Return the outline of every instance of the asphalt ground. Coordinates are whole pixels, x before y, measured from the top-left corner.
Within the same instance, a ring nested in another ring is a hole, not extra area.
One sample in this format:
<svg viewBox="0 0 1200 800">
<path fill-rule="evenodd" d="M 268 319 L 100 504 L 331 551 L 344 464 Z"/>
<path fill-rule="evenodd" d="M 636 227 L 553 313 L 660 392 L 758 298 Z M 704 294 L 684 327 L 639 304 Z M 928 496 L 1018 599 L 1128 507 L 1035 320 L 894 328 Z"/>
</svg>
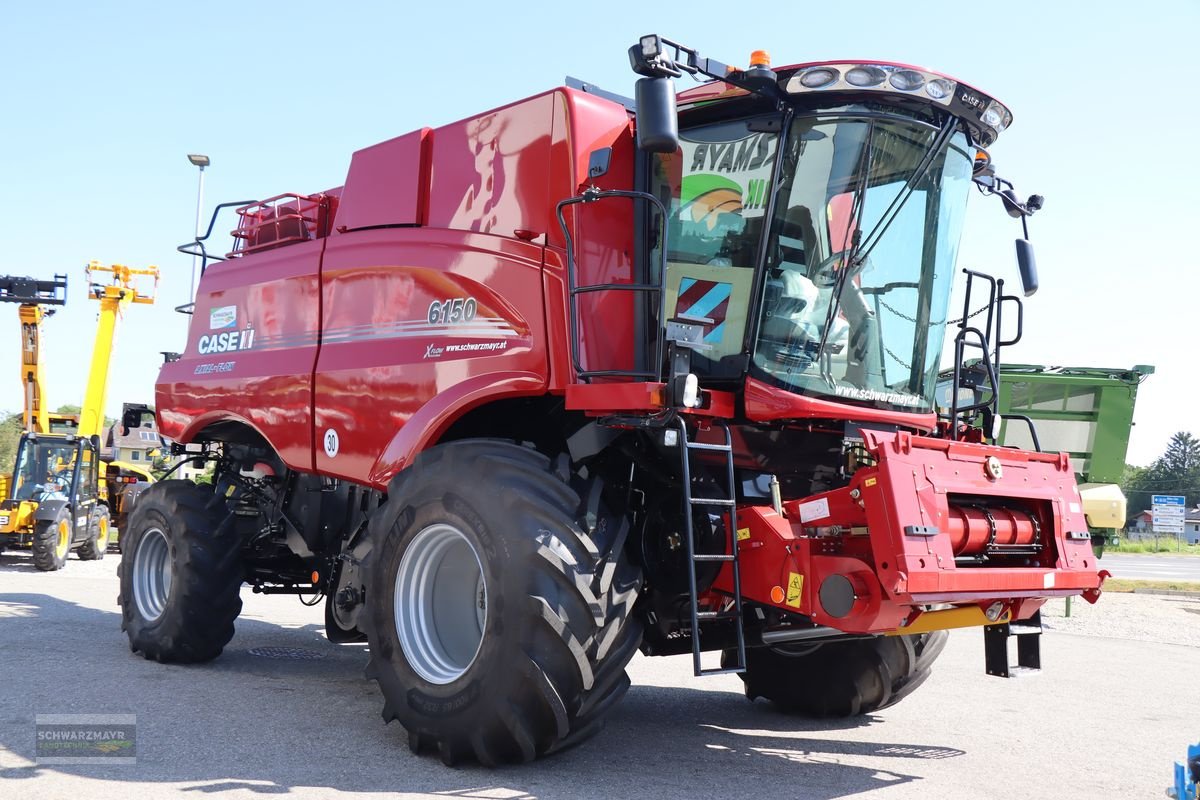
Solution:
<svg viewBox="0 0 1200 800">
<path fill-rule="evenodd" d="M 817 722 L 784 716 L 764 702 L 747 703 L 736 675 L 694 679 L 689 658 L 635 658 L 630 669 L 634 686 L 598 737 L 562 754 L 521 767 L 448 769 L 435 759 L 410 755 L 402 728 L 381 723 L 379 690 L 362 677 L 367 655 L 363 645 L 333 646 L 322 637 L 320 608 L 304 608 L 292 597 L 244 595 L 245 608 L 234 639 L 219 660 L 200 666 L 162 665 L 132 655 L 119 628 L 115 554 L 98 563 L 71 559 L 61 573 L 38 573 L 23 554 L 0 555 L 0 798 L 95 800 L 160 797 L 250 799 L 279 795 L 295 798 L 690 798 L 955 798 L 1160 798 L 1187 746 L 1200 740 L 1200 601 L 1132 595 L 1107 595 L 1096 607 L 1077 602 L 1071 620 L 1062 618 L 1062 601 L 1049 604 L 1040 675 L 1006 681 L 984 675 L 981 631 L 955 631 L 930 680 L 908 699 L 880 713 L 847 721 Z M 133 765 L 38 765 L 33 761 L 36 714 L 136 714 L 137 760 Z M 264 658 L 262 648 L 289 648 L 297 658 Z"/>
<path fill-rule="evenodd" d="M 1200 583 L 1200 557 L 1184 555 L 1176 556 L 1161 554 L 1150 555 L 1105 553 L 1099 563 L 1101 568 L 1109 570 L 1115 578 L 1144 580 L 1181 581 L 1194 581 Z"/>
</svg>

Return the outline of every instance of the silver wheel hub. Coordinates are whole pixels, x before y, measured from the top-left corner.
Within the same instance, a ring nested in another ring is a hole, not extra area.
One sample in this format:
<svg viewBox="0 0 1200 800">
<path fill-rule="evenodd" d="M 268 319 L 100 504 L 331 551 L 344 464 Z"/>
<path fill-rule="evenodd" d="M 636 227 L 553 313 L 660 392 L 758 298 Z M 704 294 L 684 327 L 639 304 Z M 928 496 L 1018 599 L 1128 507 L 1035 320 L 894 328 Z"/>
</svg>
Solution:
<svg viewBox="0 0 1200 800">
<path fill-rule="evenodd" d="M 480 559 L 471 541 L 454 525 L 439 523 L 422 529 L 407 547 L 396 574 L 394 597 L 394 621 L 400 645 L 409 664 L 417 674 L 430 683 L 441 685 L 449 684 L 463 675 L 475 660 L 482 642 L 487 616 L 486 585 Z"/>
<path fill-rule="evenodd" d="M 133 592 L 135 604 L 140 615 L 148 621 L 153 622 L 162 616 L 169 596 L 172 582 L 172 575 L 170 549 L 165 533 L 159 528 L 151 528 L 146 531 L 138 545 L 133 565 Z"/>
</svg>

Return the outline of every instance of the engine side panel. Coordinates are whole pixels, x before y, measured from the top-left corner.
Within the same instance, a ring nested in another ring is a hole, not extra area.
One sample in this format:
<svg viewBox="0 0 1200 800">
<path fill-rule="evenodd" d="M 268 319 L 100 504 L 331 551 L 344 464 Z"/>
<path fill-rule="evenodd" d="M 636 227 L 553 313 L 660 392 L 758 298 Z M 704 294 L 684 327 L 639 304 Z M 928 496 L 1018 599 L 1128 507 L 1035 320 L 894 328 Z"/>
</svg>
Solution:
<svg viewBox="0 0 1200 800">
<path fill-rule="evenodd" d="M 290 468 L 312 470 L 312 371 L 316 361 L 319 327 L 319 266 L 325 240 L 318 239 L 210 265 L 201 281 L 185 349 L 178 361 L 164 364 L 155 390 L 160 429 L 167 438 L 189 442 L 209 423 L 233 419 L 244 422 L 262 434 Z"/>
<path fill-rule="evenodd" d="M 332 236 L 323 265 L 323 336 L 315 381 L 316 469 L 322 473 L 380 487 L 455 415 L 484 400 L 506 395 L 544 392 L 548 370 L 541 284 L 541 247 L 514 240 L 465 232 L 418 228 L 394 228 Z M 403 431 L 415 420 L 420 430 Z M 375 468 L 382 456 L 387 464 Z M 397 446 L 388 447 L 402 433 Z"/>
</svg>

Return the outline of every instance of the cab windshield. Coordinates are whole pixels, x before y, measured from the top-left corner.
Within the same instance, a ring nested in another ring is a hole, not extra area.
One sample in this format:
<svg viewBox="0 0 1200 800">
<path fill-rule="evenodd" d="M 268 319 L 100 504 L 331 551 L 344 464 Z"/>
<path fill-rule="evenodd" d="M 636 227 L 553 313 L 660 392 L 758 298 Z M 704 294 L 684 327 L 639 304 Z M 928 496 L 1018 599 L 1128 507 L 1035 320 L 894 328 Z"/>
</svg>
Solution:
<svg viewBox="0 0 1200 800">
<path fill-rule="evenodd" d="M 19 500 L 35 499 L 39 496 L 58 493 L 67 494 L 72 485 L 79 451 L 78 445 L 50 439 L 37 439 L 30 437 L 22 440 L 14 474 L 13 498 Z"/>
<path fill-rule="evenodd" d="M 745 374 L 748 352 L 751 375 L 788 391 L 897 410 L 930 411 L 945 327 L 950 288 L 975 153 L 963 132 L 950 133 L 890 107 L 849 106 L 796 116 L 786 128 L 778 115 L 712 123 L 681 131 L 681 150 L 658 159 L 654 189 L 668 204 L 667 317 L 704 326 L 703 345 L 692 357 L 693 370 L 703 378 L 731 378 Z"/>
<path fill-rule="evenodd" d="M 939 145 L 939 130 L 923 122 L 887 117 L 855 116 L 849 108 L 843 115 L 796 119 L 786 141 L 779 192 L 766 249 L 766 292 L 752 361 L 754 374 L 790 391 L 904 410 L 927 411 L 932 407 L 952 278 L 973 166 L 973 151 L 961 131 Z"/>
</svg>

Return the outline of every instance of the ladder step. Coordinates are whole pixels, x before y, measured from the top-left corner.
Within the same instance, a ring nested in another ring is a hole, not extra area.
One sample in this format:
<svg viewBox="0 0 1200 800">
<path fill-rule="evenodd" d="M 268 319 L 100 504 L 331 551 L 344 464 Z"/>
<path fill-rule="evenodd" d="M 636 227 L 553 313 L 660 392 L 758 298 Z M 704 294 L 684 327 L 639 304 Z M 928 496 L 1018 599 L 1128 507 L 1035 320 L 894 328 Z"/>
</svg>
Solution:
<svg viewBox="0 0 1200 800">
<path fill-rule="evenodd" d="M 701 669 L 695 674 L 700 677 L 712 675 L 731 674 L 736 674 L 745 672 L 745 666 L 740 666 L 738 667 Z"/>
<path fill-rule="evenodd" d="M 695 554 L 692 560 L 696 562 L 732 562 L 736 561 L 735 557 L 730 554 Z"/>
<path fill-rule="evenodd" d="M 727 499 L 705 498 L 689 498 L 690 503 L 693 505 L 705 505 L 728 506 L 732 507 L 736 505 L 736 501 Z"/>
<path fill-rule="evenodd" d="M 689 442 L 685 444 L 688 450 L 698 450 L 722 452 L 732 452 L 732 448 L 727 445 L 723 445 Z"/>
</svg>

